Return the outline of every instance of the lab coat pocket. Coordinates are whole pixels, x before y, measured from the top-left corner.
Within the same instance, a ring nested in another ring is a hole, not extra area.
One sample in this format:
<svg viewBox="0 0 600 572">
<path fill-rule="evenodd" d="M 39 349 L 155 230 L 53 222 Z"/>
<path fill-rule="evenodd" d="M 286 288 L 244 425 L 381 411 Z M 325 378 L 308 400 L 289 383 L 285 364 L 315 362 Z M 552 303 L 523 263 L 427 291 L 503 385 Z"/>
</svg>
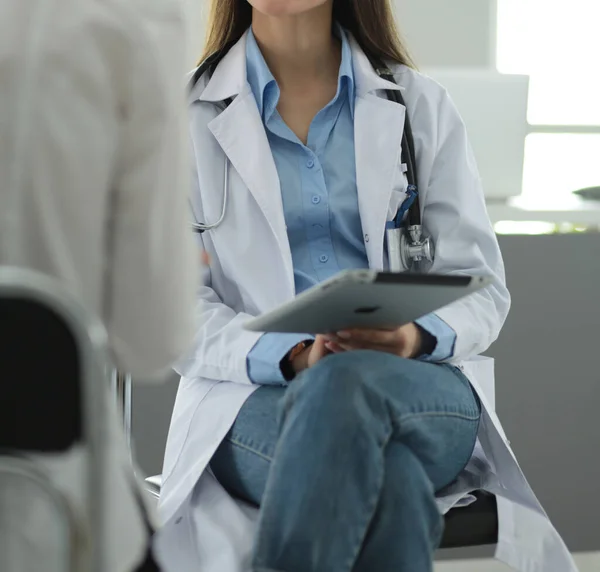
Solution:
<svg viewBox="0 0 600 572">
<path fill-rule="evenodd" d="M 390 221 L 395 218 L 402 204 L 407 199 L 407 190 L 408 182 L 406 176 L 406 165 L 401 164 L 394 174 L 394 179 L 392 182 L 392 190 L 386 218 L 386 221 Z"/>
<path fill-rule="evenodd" d="M 406 200 L 407 196 L 406 191 L 393 190 L 391 196 L 387 214 L 386 221 L 390 221 L 393 220 L 401 207 L 402 203 Z"/>
</svg>

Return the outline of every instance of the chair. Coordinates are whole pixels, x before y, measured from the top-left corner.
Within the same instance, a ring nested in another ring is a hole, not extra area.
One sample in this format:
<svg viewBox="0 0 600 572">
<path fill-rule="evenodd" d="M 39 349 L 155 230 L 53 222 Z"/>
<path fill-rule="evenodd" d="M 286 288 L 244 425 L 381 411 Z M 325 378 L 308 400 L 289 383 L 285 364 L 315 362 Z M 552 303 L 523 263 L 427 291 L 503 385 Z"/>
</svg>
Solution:
<svg viewBox="0 0 600 572">
<path fill-rule="evenodd" d="M 452 509 L 445 516 L 445 527 L 440 549 L 476 547 L 475 546 L 495 545 L 498 540 L 498 517 L 496 499 L 494 495 L 477 490 L 474 494 L 476 501 L 466 507 Z"/>
<path fill-rule="evenodd" d="M 0 570 L 7 572 L 15 570 L 34 570 L 42 557 L 44 572 L 107 572 L 104 560 L 104 482 L 102 478 L 105 455 L 106 418 L 102 404 L 106 402 L 107 367 L 105 331 L 52 280 L 34 272 L 8 267 L 0 267 L 0 405 Z M 78 445 L 83 446 L 89 454 L 85 473 L 81 476 L 85 489 L 95 493 L 87 495 L 88 528 L 81 528 L 73 517 L 63 494 L 54 487 L 39 460 L 47 454 L 52 459 Z"/>
</svg>

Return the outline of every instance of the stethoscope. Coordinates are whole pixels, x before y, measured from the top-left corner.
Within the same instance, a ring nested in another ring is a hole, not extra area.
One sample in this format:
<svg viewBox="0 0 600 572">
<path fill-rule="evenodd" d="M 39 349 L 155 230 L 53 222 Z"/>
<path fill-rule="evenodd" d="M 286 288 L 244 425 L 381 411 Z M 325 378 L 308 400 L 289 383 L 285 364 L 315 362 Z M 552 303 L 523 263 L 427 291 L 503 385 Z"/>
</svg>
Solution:
<svg viewBox="0 0 600 572">
<path fill-rule="evenodd" d="M 402 141 L 401 161 L 406 167 L 407 186 L 406 197 L 393 220 L 388 222 L 386 228 L 389 268 L 393 272 L 420 271 L 424 263 L 432 263 L 435 255 L 433 241 L 424 232 L 422 223 L 418 189 L 413 135 L 408 115 L 406 113 Z M 224 220 L 227 210 L 229 190 L 229 163 L 226 158 L 224 170 L 223 201 L 220 216 L 214 223 L 199 223 L 192 207 L 193 220 L 192 227 L 193 231 L 200 234 L 219 227 Z M 189 82 L 189 89 L 193 88 L 201 77 L 207 72 L 212 74 L 219 63 L 230 49 L 231 44 L 207 59 L 198 68 Z M 395 84 L 393 73 L 384 65 L 375 65 L 372 60 L 372 65 L 380 77 Z M 400 90 L 385 90 L 388 99 L 406 107 Z M 226 108 L 233 100 L 229 98 L 223 102 Z"/>
</svg>

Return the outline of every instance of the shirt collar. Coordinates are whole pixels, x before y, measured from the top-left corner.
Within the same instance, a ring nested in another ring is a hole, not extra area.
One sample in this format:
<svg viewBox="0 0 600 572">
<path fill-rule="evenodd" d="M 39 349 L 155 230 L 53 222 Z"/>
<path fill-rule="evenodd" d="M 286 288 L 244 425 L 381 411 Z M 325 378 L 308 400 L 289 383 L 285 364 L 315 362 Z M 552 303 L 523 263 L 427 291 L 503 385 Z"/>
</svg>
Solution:
<svg viewBox="0 0 600 572">
<path fill-rule="evenodd" d="M 355 86 L 352 55 L 352 51 L 347 33 L 340 25 L 336 25 L 336 32 L 339 36 L 342 42 L 342 56 L 338 81 L 338 96 L 344 83 L 347 89 L 347 93 L 352 116 L 354 119 L 355 95 Z"/>
<path fill-rule="evenodd" d="M 247 79 L 255 98 L 261 116 L 265 122 L 270 118 L 277 105 L 280 93 L 275 79 L 268 67 L 251 28 L 248 32 L 246 47 Z M 355 96 L 355 85 L 352 58 L 352 51 L 347 33 L 340 25 L 336 24 L 335 32 L 342 42 L 342 55 L 338 78 L 338 87 L 336 98 L 337 100 L 345 88 L 350 105 L 352 116 L 354 116 Z"/>
</svg>

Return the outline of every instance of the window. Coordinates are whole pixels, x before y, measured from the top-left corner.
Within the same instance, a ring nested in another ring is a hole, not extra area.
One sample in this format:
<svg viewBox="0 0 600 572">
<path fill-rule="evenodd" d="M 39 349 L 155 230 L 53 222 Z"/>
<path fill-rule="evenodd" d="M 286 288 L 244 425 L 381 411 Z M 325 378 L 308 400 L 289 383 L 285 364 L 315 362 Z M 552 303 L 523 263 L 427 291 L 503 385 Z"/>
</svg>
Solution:
<svg viewBox="0 0 600 572">
<path fill-rule="evenodd" d="M 600 39 L 600 0 L 498 0 L 497 68 L 502 73 L 530 75 L 530 90 L 528 106 L 528 120 L 532 130 L 526 141 L 523 196 L 545 202 L 566 197 L 572 191 L 585 186 L 600 185 Z"/>
<path fill-rule="evenodd" d="M 537 133 L 533 132 L 527 138 L 525 148 L 525 160 L 523 186 L 523 195 L 532 198 L 548 203 L 558 204 L 567 196 L 570 191 L 587 187 L 600 185 L 600 134 L 544 133 Z"/>
</svg>

